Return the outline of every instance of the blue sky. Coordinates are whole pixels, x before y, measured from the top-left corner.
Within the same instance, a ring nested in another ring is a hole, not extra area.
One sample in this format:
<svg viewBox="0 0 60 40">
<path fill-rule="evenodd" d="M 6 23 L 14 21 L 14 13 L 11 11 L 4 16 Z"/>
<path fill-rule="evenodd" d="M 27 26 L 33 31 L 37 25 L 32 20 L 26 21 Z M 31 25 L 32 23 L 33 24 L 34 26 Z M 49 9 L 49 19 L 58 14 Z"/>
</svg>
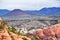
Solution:
<svg viewBox="0 0 60 40">
<path fill-rule="evenodd" d="M 45 7 L 60 7 L 60 3 L 59 5 L 60 1 L 60 0 L 0 0 L 0 9 L 7 9 L 11 10 L 16 9 L 29 10 L 38 10 Z"/>
</svg>

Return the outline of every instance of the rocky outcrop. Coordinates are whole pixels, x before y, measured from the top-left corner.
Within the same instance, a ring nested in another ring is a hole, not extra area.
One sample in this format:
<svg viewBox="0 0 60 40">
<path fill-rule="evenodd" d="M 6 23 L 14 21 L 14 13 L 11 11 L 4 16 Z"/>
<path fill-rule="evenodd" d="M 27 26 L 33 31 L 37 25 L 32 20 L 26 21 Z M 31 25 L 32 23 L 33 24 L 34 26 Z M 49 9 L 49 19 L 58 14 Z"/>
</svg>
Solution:
<svg viewBox="0 0 60 40">
<path fill-rule="evenodd" d="M 3 23 L 2 19 L 0 17 L 0 40 L 11 40 L 10 35 L 9 36 L 6 26 L 7 28 L 7 25 Z"/>
<path fill-rule="evenodd" d="M 36 35 L 43 40 L 54 40 L 59 39 L 60 40 L 60 22 L 59 24 L 53 25 L 47 28 L 41 29 L 36 32 Z"/>
</svg>

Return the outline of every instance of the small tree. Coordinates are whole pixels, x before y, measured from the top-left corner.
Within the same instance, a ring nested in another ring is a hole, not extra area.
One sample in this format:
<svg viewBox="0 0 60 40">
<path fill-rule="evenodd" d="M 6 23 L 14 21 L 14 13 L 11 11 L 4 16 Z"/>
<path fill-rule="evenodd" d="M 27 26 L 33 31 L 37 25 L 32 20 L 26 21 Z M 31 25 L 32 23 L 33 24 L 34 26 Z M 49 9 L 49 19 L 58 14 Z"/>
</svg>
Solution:
<svg viewBox="0 0 60 40">
<path fill-rule="evenodd" d="M 11 31 L 14 33 L 16 33 L 17 30 L 16 30 L 13 26 Z"/>
</svg>

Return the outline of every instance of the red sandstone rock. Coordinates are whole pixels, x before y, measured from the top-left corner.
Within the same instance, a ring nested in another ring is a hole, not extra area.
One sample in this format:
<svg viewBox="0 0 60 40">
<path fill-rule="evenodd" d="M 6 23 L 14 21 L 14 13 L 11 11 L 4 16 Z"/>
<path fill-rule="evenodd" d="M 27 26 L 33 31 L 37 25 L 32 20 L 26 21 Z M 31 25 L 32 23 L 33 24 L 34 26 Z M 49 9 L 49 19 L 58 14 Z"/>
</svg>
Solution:
<svg viewBox="0 0 60 40">
<path fill-rule="evenodd" d="M 56 27 L 55 30 L 56 28 L 55 33 L 58 38 L 59 36 L 60 38 L 60 24 L 57 24 L 53 26 L 57 26 Z"/>
<path fill-rule="evenodd" d="M 10 32 L 10 34 L 14 39 L 15 40 L 23 40 L 20 36 L 12 32 Z"/>
<path fill-rule="evenodd" d="M 47 28 L 39 30 L 35 33 L 38 33 L 36 35 L 41 38 L 52 37 L 58 36 L 56 37 L 60 38 L 60 22 L 59 24 L 53 25 Z"/>
<path fill-rule="evenodd" d="M 47 29 L 43 29 L 44 34 L 47 36 L 55 36 L 55 32 L 50 28 L 45 28 Z"/>
<path fill-rule="evenodd" d="M 40 30 L 36 32 L 36 35 L 40 38 L 44 38 L 47 37 L 43 34 L 43 30 L 41 28 Z"/>
</svg>

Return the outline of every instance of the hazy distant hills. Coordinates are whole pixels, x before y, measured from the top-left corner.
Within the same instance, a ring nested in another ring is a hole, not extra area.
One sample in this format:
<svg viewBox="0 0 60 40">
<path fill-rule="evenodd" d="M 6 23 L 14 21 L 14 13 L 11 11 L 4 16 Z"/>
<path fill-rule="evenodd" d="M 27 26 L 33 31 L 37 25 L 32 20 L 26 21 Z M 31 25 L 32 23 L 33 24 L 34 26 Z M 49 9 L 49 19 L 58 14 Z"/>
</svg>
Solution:
<svg viewBox="0 0 60 40">
<path fill-rule="evenodd" d="M 51 8 L 44 8 L 40 10 L 40 13 L 44 15 L 51 16 L 60 16 L 60 8 L 58 7 L 59 8 L 53 7 Z"/>
<path fill-rule="evenodd" d="M 60 16 L 60 7 L 53 7 L 49 8 L 43 8 L 40 10 L 36 10 L 38 11 L 34 10 L 36 11 L 26 11 L 29 13 L 33 15 L 37 15 L 48 16 Z"/>
<path fill-rule="evenodd" d="M 22 10 L 18 9 L 15 9 L 9 12 L 10 13 L 3 15 L 6 16 L 10 16 L 8 17 L 13 16 L 25 16 L 30 15 Z"/>
<path fill-rule="evenodd" d="M 9 10 L 5 9 L 0 9 L 0 16 L 4 15 L 10 12 Z"/>
<path fill-rule="evenodd" d="M 32 15 L 37 16 L 60 16 L 60 7 L 52 7 L 50 8 L 43 8 L 40 10 L 35 10 L 31 11 L 33 10 L 24 11 L 19 9 L 15 9 L 11 11 L 9 10 L 4 9 L 0 9 L 0 16 L 32 16 L 30 15 L 34 16 Z"/>
</svg>

